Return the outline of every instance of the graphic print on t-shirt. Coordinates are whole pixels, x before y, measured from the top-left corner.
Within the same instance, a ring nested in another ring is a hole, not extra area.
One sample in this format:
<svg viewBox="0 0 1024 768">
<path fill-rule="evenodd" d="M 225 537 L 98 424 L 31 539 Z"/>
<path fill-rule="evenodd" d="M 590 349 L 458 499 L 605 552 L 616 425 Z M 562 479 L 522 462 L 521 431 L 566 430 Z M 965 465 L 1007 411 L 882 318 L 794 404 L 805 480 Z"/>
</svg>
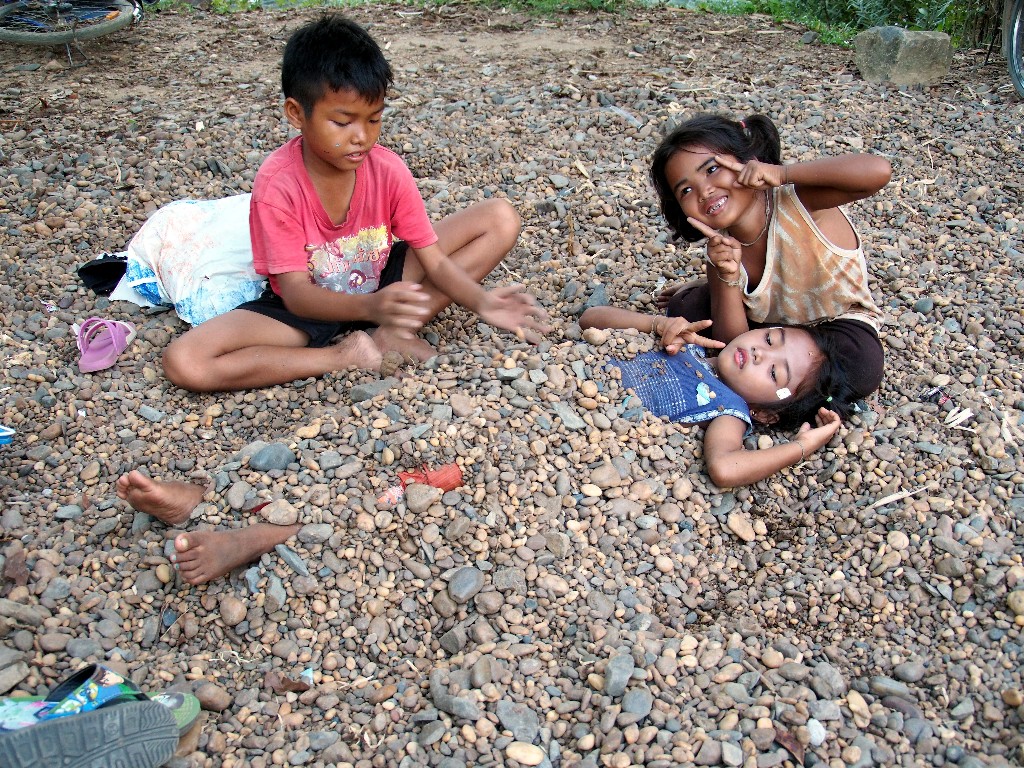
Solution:
<svg viewBox="0 0 1024 768">
<path fill-rule="evenodd" d="M 387 226 L 381 226 L 362 229 L 356 234 L 318 245 L 308 244 L 304 247 L 308 254 L 307 265 L 313 281 L 318 285 L 336 292 L 355 294 L 366 294 L 374 292 L 379 287 L 379 276 L 386 262 L 390 249 Z"/>
</svg>

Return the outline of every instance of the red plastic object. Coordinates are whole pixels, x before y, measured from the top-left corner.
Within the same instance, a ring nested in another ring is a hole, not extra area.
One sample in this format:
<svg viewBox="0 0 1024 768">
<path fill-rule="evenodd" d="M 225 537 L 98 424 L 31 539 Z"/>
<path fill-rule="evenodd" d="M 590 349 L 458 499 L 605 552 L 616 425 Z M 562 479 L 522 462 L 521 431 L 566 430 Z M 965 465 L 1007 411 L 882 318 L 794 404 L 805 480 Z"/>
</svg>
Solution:
<svg viewBox="0 0 1024 768">
<path fill-rule="evenodd" d="M 411 483 L 422 483 L 447 491 L 453 490 L 462 486 L 464 482 L 461 468 L 457 463 L 453 462 L 432 470 L 425 467 L 421 470 L 399 472 L 398 475 L 404 488 Z"/>
</svg>

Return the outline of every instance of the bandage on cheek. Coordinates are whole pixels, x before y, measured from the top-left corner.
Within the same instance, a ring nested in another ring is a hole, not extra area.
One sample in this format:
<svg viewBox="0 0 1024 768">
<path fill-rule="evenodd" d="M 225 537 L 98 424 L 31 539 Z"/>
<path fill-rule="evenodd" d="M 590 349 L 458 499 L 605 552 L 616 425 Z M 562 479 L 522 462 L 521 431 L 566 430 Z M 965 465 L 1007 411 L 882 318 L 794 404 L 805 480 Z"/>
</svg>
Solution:
<svg viewBox="0 0 1024 768">
<path fill-rule="evenodd" d="M 784 388 L 777 389 L 776 393 L 778 400 L 783 400 L 790 397 L 792 395 L 791 391 L 787 388 L 783 387 Z"/>
</svg>

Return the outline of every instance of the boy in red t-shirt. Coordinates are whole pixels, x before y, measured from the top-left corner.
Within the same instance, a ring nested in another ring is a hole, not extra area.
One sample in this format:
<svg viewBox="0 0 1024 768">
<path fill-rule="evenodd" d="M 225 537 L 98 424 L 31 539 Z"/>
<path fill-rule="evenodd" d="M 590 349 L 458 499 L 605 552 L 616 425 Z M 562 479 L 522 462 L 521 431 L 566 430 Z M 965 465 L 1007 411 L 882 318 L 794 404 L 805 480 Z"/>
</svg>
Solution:
<svg viewBox="0 0 1024 768">
<path fill-rule="evenodd" d="M 262 297 L 195 327 L 167 347 L 164 368 L 170 381 L 192 391 L 238 390 L 284 383 L 351 367 L 377 369 L 389 351 L 424 361 L 435 352 L 418 334 L 423 325 L 453 301 L 476 313 L 483 321 L 531 339 L 544 330 L 545 313 L 520 285 L 484 290 L 479 283 L 515 245 L 520 229 L 519 215 L 506 200 L 490 199 L 431 224 L 410 171 L 396 154 L 376 144 L 392 72 L 379 46 L 361 26 L 335 13 L 305 26 L 292 35 L 285 49 L 282 68 L 285 116 L 302 133 L 271 154 L 257 171 L 249 214 L 255 270 L 269 277 L 269 287 Z"/>
</svg>

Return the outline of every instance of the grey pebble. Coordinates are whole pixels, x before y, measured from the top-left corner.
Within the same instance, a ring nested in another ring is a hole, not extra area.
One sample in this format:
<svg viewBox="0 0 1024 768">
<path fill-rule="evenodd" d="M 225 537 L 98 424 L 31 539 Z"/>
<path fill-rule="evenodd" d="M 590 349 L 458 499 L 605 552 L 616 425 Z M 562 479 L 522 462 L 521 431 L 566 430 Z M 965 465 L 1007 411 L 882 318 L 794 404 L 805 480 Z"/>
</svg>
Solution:
<svg viewBox="0 0 1024 768">
<path fill-rule="evenodd" d="M 622 711 L 637 715 L 641 718 L 647 717 L 650 713 L 653 707 L 654 697 L 648 690 L 640 688 L 632 688 L 623 695 L 622 702 Z"/>
<path fill-rule="evenodd" d="M 296 462 L 297 458 L 293 451 L 286 445 L 279 443 L 273 443 L 262 448 L 251 457 L 249 463 L 250 467 L 259 471 L 278 470 L 284 470 L 291 464 Z"/>
<path fill-rule="evenodd" d="M 633 673 L 634 665 L 632 657 L 627 654 L 617 654 L 612 656 L 607 665 L 605 673 L 605 684 L 604 688 L 607 694 L 614 697 L 622 696 L 626 689 L 626 685 Z"/>
<path fill-rule="evenodd" d="M 484 575 L 478 569 L 468 566 L 457 569 L 452 575 L 448 582 L 447 588 L 449 596 L 458 604 L 465 604 L 477 594 L 484 585 Z"/>
<path fill-rule="evenodd" d="M 301 576 L 310 576 L 309 572 L 305 563 L 299 555 L 292 549 L 284 544 L 276 544 L 275 550 L 283 561 L 294 571 Z"/>
<path fill-rule="evenodd" d="M 501 700 L 496 704 L 495 712 L 502 727 L 507 730 L 511 731 L 516 740 L 528 743 L 533 743 L 539 734 L 540 722 L 538 715 L 525 703 L 515 703 L 505 700 Z"/>
<path fill-rule="evenodd" d="M 925 671 L 925 666 L 922 662 L 916 661 L 912 661 L 899 664 L 894 667 L 893 672 L 896 678 L 906 683 L 914 683 L 918 682 L 924 677 Z"/>
<path fill-rule="evenodd" d="M 416 738 L 417 743 L 423 746 L 429 746 L 439 741 L 448 729 L 439 721 L 435 720 L 424 724 Z"/>
</svg>

